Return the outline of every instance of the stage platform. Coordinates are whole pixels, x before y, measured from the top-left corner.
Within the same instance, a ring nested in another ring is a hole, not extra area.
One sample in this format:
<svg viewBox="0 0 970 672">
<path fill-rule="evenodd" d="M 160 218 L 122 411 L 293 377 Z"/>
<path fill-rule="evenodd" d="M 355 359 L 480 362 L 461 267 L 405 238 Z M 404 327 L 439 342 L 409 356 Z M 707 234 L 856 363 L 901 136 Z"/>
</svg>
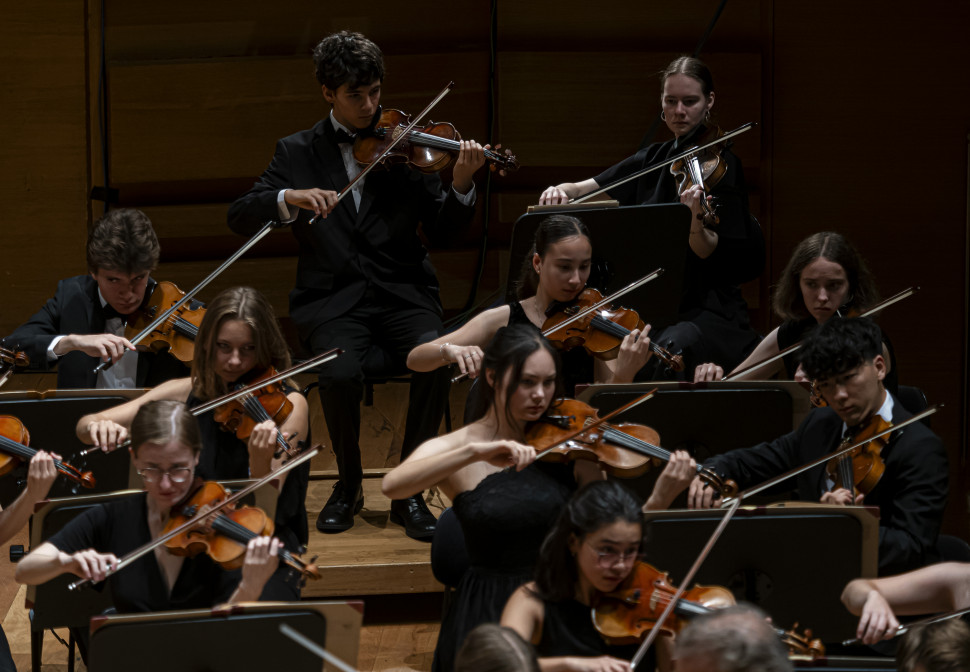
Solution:
<svg viewBox="0 0 970 672">
<path fill-rule="evenodd" d="M 430 560 L 430 543 L 411 539 L 405 535 L 404 528 L 389 521 L 390 500 L 381 493 L 379 473 L 367 473 L 363 482 L 364 507 L 353 528 L 338 534 L 323 534 L 315 529 L 316 517 L 330 495 L 335 481 L 333 477 L 311 479 L 306 502 L 310 527 L 310 535 L 306 559 L 317 556 L 316 562 L 320 570 L 321 579 L 307 582 L 303 590 L 303 598 L 310 599 L 332 597 L 441 592 L 444 588 L 432 575 Z M 427 504 L 436 516 L 442 512 L 442 501 L 436 496 Z"/>
</svg>

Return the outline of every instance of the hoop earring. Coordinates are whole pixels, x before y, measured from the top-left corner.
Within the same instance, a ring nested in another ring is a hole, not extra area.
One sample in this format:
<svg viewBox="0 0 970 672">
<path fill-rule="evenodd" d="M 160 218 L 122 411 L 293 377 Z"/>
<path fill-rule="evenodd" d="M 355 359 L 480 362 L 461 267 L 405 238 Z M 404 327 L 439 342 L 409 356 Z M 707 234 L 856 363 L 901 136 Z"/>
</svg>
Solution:
<svg viewBox="0 0 970 672">
<path fill-rule="evenodd" d="M 666 121 L 665 113 L 662 109 L 661 115 L 660 116 L 661 120 Z"/>
</svg>

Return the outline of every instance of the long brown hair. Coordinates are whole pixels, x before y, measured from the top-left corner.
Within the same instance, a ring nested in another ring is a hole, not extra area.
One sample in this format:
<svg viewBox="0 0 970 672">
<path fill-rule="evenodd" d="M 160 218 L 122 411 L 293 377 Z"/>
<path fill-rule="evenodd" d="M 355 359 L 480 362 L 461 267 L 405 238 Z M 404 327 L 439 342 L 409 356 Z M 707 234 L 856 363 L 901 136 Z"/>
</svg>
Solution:
<svg viewBox="0 0 970 672">
<path fill-rule="evenodd" d="M 147 443 L 165 445 L 174 440 L 191 449 L 194 455 L 198 455 L 202 448 L 201 436 L 197 420 L 188 410 L 183 402 L 172 400 L 155 400 L 145 404 L 138 409 L 131 426 L 131 441 L 132 451 L 136 456 L 140 447 Z"/>
<path fill-rule="evenodd" d="M 221 326 L 229 320 L 240 320 L 250 327 L 255 348 L 256 367 L 261 369 L 272 366 L 279 370 L 289 368 L 291 361 L 288 349 L 271 305 L 261 293 L 250 287 L 234 287 L 223 291 L 208 305 L 195 342 L 195 354 L 192 365 L 192 375 L 193 394 L 200 399 L 211 399 L 226 393 L 229 388 L 212 367 L 216 351 L 216 343 Z"/>
<path fill-rule="evenodd" d="M 838 264 L 844 269 L 848 282 L 848 295 L 844 307 L 849 311 L 863 311 L 875 305 L 880 298 L 874 280 L 862 256 L 842 235 L 832 232 L 820 232 L 809 236 L 797 245 L 779 279 L 772 301 L 773 310 L 780 317 L 787 320 L 795 320 L 811 317 L 804 303 L 800 285 L 800 274 L 810 264 L 821 257 Z"/>
</svg>

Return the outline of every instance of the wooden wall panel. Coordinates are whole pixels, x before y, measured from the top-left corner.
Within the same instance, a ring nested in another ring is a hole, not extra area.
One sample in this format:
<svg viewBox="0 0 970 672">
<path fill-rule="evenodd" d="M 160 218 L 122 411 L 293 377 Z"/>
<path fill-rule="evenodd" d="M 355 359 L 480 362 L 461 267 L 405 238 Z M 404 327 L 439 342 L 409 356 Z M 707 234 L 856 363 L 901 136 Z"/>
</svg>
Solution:
<svg viewBox="0 0 970 672">
<path fill-rule="evenodd" d="M 970 92 L 957 82 L 967 62 L 964 30 L 970 21 L 970 5 L 935 2 L 919 4 L 891 3 L 876 14 L 863 4 L 826 1 L 814 4 L 812 13 L 786 3 L 774 3 L 775 56 L 772 220 L 774 224 L 771 278 L 776 278 L 792 247 L 810 232 L 833 229 L 847 235 L 868 259 L 883 294 L 889 295 L 911 284 L 923 287 L 919 295 L 886 311 L 880 320 L 895 345 L 901 383 L 921 387 L 932 401 L 948 405 L 932 422 L 950 451 L 951 489 L 948 530 L 967 537 L 967 480 L 964 426 L 967 400 L 961 396 L 966 375 L 964 318 L 967 302 L 966 273 L 967 131 L 970 126 Z"/>
<path fill-rule="evenodd" d="M 0 24 L 0 85 L 3 91 L 0 122 L 4 140 L 0 152 L 0 200 L 3 204 L 3 260 L 0 284 L 3 306 L 0 312 L 0 335 L 5 335 L 36 311 L 54 292 L 58 278 L 85 272 L 84 243 L 86 238 L 88 175 L 86 162 L 88 149 L 87 129 L 85 24 L 87 20 L 86 5 L 70 0 L 42 0 L 36 3 L 6 4 Z"/>
</svg>

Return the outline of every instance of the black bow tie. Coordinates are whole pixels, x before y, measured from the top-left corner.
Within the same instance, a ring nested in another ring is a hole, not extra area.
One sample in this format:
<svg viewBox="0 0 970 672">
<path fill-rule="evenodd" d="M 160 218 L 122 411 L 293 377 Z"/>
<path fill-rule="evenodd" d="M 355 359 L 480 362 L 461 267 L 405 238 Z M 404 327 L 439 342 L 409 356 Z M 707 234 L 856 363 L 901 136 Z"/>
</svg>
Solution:
<svg viewBox="0 0 970 672">
<path fill-rule="evenodd" d="M 339 144 L 352 144 L 355 142 L 356 136 L 348 133 L 340 128 L 335 128 L 335 141 Z"/>
<path fill-rule="evenodd" d="M 124 324 L 125 322 L 126 324 L 128 316 L 122 314 L 115 309 L 110 304 L 106 303 L 102 308 L 102 310 L 105 321 L 115 318 L 120 318 Z"/>
</svg>

